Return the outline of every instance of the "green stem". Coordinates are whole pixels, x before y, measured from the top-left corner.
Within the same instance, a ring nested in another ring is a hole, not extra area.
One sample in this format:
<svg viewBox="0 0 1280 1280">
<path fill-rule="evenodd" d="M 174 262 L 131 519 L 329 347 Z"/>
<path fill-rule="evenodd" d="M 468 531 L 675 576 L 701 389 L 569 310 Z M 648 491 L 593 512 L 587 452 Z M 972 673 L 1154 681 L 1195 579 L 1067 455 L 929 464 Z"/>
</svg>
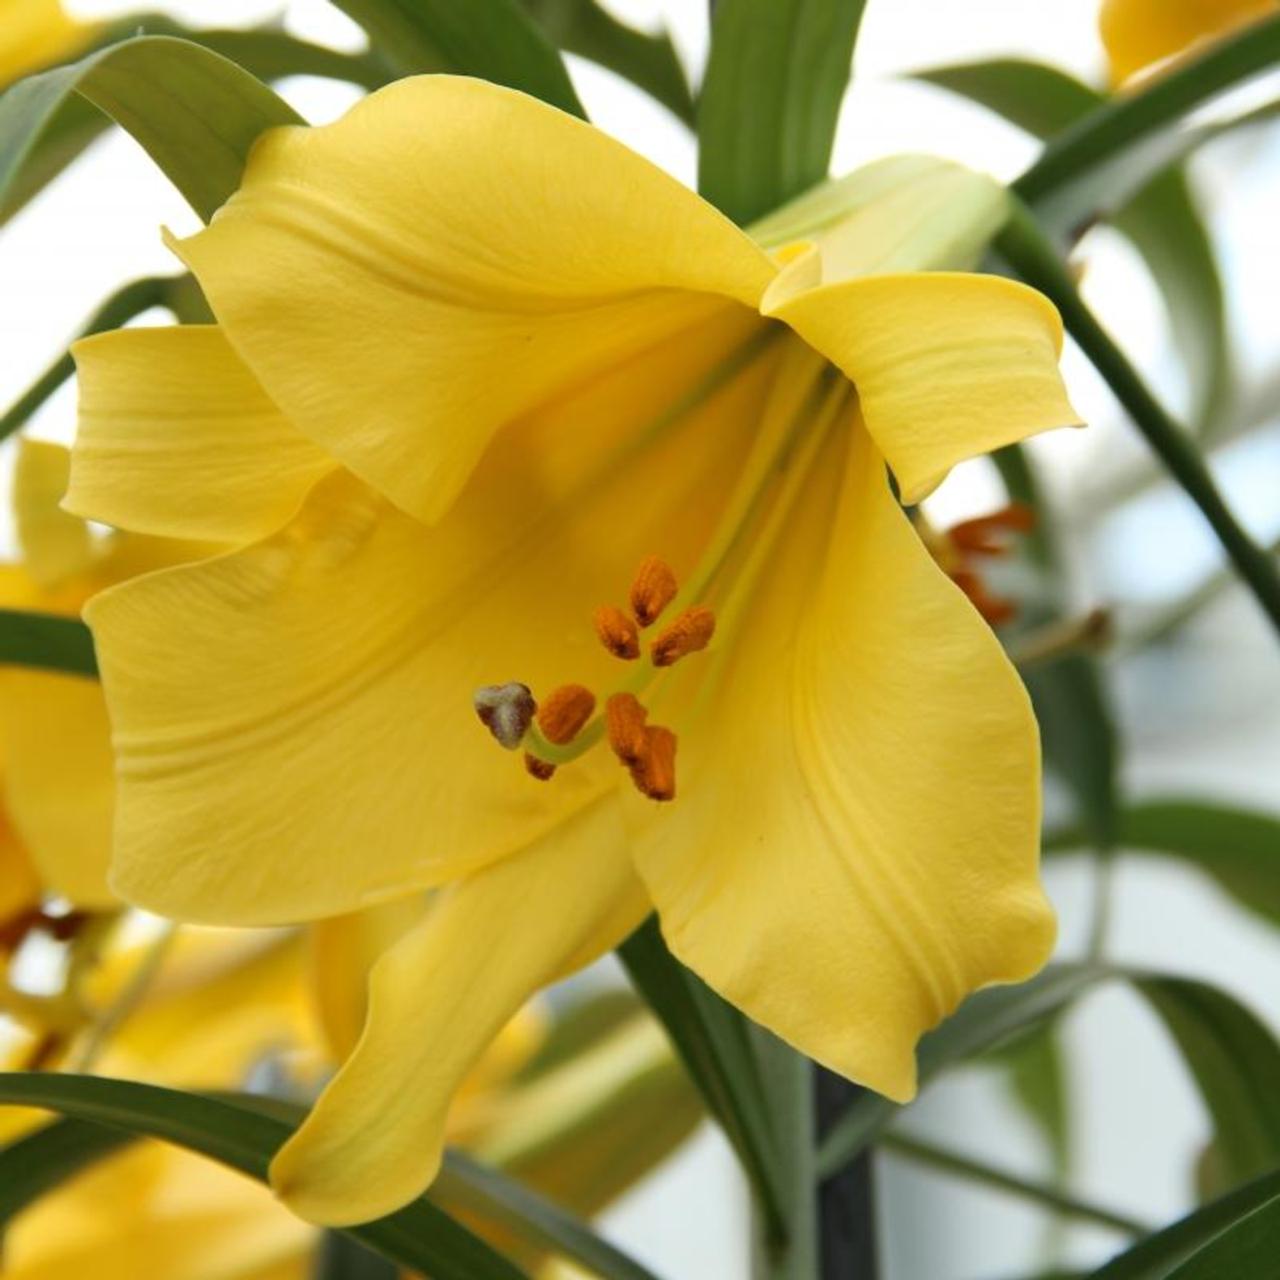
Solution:
<svg viewBox="0 0 1280 1280">
<path fill-rule="evenodd" d="M 1133 1236 L 1146 1235 L 1151 1229 L 1147 1225 L 1098 1205 L 1079 1199 L 1048 1185 L 1018 1177 L 962 1155 L 895 1133 L 882 1135 L 878 1143 L 888 1151 L 941 1172 L 958 1175 L 974 1182 L 1003 1191 L 1051 1210 L 1060 1215 L 1086 1221 Z"/>
<path fill-rule="evenodd" d="M 1280 57 L 1280 15 L 1247 26 L 1239 34 L 1214 44 L 1204 55 L 1156 79 L 1143 92 L 1112 98 L 1055 137 L 1039 158 L 1014 184 L 1015 193 L 1029 204 L 1038 201 L 1067 184 L 1079 174 L 1133 144 L 1136 139 L 1160 129 L 1204 101 L 1253 74 L 1269 69 Z"/>
<path fill-rule="evenodd" d="M 1235 568 L 1280 633 L 1280 576 L 1271 558 L 1243 529 L 1221 496 L 1213 478 L 1189 435 L 1164 411 L 1118 346 L 1114 343 L 1084 303 L 1059 256 L 1024 205 L 1013 200 L 1010 220 L 996 241 L 996 248 L 1019 275 L 1055 303 L 1069 332 L 1101 374 L 1161 461 L 1206 518 Z"/>
</svg>

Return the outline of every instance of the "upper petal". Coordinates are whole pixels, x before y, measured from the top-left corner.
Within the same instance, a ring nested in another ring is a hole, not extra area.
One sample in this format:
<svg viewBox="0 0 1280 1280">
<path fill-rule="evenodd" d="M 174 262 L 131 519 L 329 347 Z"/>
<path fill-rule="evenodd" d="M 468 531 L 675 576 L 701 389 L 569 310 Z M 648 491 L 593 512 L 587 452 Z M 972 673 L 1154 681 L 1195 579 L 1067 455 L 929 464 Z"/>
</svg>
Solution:
<svg viewBox="0 0 1280 1280">
<path fill-rule="evenodd" d="M 775 269 L 760 249 L 718 212 L 663 172 L 594 128 L 522 94 L 473 79 L 428 75 L 402 80 L 369 96 L 333 125 L 272 130 L 254 148 L 241 188 L 205 230 L 176 247 L 200 282 L 234 346 L 288 418 L 404 510 L 430 521 L 447 509 L 498 426 L 730 298 L 753 309 Z"/>
<path fill-rule="evenodd" d="M 1053 427 L 1080 424 L 1080 419 L 1068 401 L 1057 363 L 1062 344 L 1062 324 L 1054 307 L 1035 290 L 994 276 L 933 272 L 858 278 L 775 299 L 767 295 L 762 310 L 781 319 L 849 376 L 858 392 L 866 425 L 897 478 L 903 501 L 911 505 L 927 495 L 956 463 Z"/>
<path fill-rule="evenodd" d="M 675 340 L 503 431 L 447 517 L 431 528 L 406 515 L 345 471 L 321 480 L 294 521 L 272 537 L 223 557 L 140 578 L 98 595 L 88 607 L 115 731 L 118 791 L 114 879 L 124 897 L 166 915 L 222 923 L 273 923 L 338 914 L 438 882 L 525 847 L 617 780 L 603 752 L 594 752 L 547 784 L 535 781 L 489 737 L 472 712 L 471 695 L 480 685 L 521 679 L 539 696 L 572 681 L 603 691 L 618 667 L 596 640 L 590 618 L 596 605 L 622 598 L 637 562 L 659 552 L 682 572 L 690 568 L 739 465 L 771 349 L 761 347 L 760 320 L 743 312 Z"/>
<path fill-rule="evenodd" d="M 286 420 L 242 363 L 217 326 L 118 329 L 86 339 L 74 345 L 79 387 L 78 427 L 64 507 L 69 512 L 136 532 L 171 538 L 230 543 L 250 542 L 279 528 L 293 515 L 313 483 L 337 464 Z"/>
<path fill-rule="evenodd" d="M 614 799 L 606 796 L 544 842 L 450 887 L 419 924 L 379 961 L 372 972 L 368 1021 L 357 1049 L 319 1099 L 309 1118 L 272 1161 L 272 1184 L 291 1209 L 307 1220 L 333 1225 L 362 1222 L 392 1211 L 425 1189 L 439 1169 L 446 1114 L 456 1088 L 499 1031 L 534 991 L 617 945 L 645 916 L 650 906 L 627 855 Z"/>
<path fill-rule="evenodd" d="M 1026 693 L 992 633 L 934 563 L 889 492 L 881 459 L 862 428 L 833 437 L 750 613 L 750 630 L 722 646 L 714 695 L 681 741 L 681 797 L 661 812 L 635 810 L 637 865 L 659 909 L 663 931 L 676 954 L 731 1001 L 813 1058 L 899 1101 L 915 1088 L 914 1046 L 920 1034 L 953 1010 L 965 994 L 986 983 L 1026 978 L 1045 961 L 1054 935 L 1053 918 L 1037 881 L 1039 799 L 1037 731 Z"/>
<path fill-rule="evenodd" d="M 1219 36 L 1275 10 L 1274 0 L 1104 0 L 1099 16 L 1100 33 L 1107 52 L 1113 83 L 1120 83 L 1148 67 L 1180 53 L 1203 40 Z"/>
</svg>

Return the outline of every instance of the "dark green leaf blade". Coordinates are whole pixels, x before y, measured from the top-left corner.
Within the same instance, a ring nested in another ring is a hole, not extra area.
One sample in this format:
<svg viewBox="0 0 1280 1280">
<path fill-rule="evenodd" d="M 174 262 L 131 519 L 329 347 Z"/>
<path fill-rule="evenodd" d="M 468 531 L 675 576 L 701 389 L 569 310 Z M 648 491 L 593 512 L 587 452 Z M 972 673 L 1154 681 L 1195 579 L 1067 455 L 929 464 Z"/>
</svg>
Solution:
<svg viewBox="0 0 1280 1280">
<path fill-rule="evenodd" d="M 618 954 L 633 983 L 663 1026 L 711 1111 L 728 1136 L 759 1199 L 772 1235 L 785 1235 L 785 1189 L 782 1184 L 768 1106 L 744 1018 L 673 957 L 667 949 L 655 917 L 651 917 L 618 948 Z"/>
<path fill-rule="evenodd" d="M 221 1098 L 191 1094 L 128 1081 L 82 1076 L 33 1072 L 0 1074 L 0 1104 L 37 1107 L 139 1136 L 153 1137 L 185 1147 L 265 1182 L 271 1157 L 291 1133 L 291 1126 L 265 1109 L 245 1109 Z M 424 1272 L 439 1280 L 525 1280 L 517 1268 L 427 1200 L 420 1198 L 396 1213 L 349 1230 L 346 1234 L 405 1267 Z"/>
<path fill-rule="evenodd" d="M 1174 857 L 1187 862 L 1211 877 L 1244 908 L 1275 924 L 1280 924 L 1280 818 L 1270 814 L 1200 800 L 1157 798 L 1124 809 L 1119 817 L 1118 844 L 1126 850 Z M 1046 833 L 1043 850 L 1050 854 L 1078 848 L 1083 842 L 1083 833 L 1077 830 L 1057 830 Z"/>
<path fill-rule="evenodd" d="M 1280 1207 L 1280 1170 L 1257 1179 L 1208 1204 L 1142 1241 L 1092 1274 L 1091 1280 L 1168 1280 L 1176 1274 L 1183 1280 L 1189 1280 L 1177 1270 L 1181 1265 L 1229 1233 L 1235 1224 L 1249 1220 L 1256 1212 Z M 1250 1272 L 1228 1268 L 1209 1274 L 1248 1280 L 1254 1275 L 1260 1280 L 1268 1274 L 1264 1271 Z M 1274 1259 L 1274 1233 L 1271 1254 Z"/>
<path fill-rule="evenodd" d="M 0 206 L 64 102 L 77 92 L 132 134 L 201 217 L 207 220 L 238 186 L 252 144 L 267 127 L 301 122 L 296 113 L 266 86 L 232 62 L 194 43 L 163 36 L 144 36 L 107 47 L 79 61 L 19 82 L 0 99 Z"/>
<path fill-rule="evenodd" d="M 96 678 L 98 671 L 92 636 L 87 626 L 77 618 L 0 608 L 0 664 L 12 664 Z"/>
<path fill-rule="evenodd" d="M 553 42 L 566 51 L 590 60 L 630 81 L 690 125 L 694 123 L 694 101 L 685 73 L 670 37 L 666 30 L 651 34 L 640 31 L 621 22 L 594 0 L 522 0 L 525 6 Z"/>
<path fill-rule="evenodd" d="M 839 111 L 851 70 L 852 55 L 866 0 L 721 0 L 715 10 L 709 59 L 698 106 L 699 192 L 740 225 L 747 225 L 826 177 Z"/>
<path fill-rule="evenodd" d="M 314 1266 L 311 1272 L 312 1280 L 400 1280 L 400 1269 L 395 1262 L 366 1248 L 344 1233 L 333 1231 L 325 1231 L 317 1248 Z"/>
<path fill-rule="evenodd" d="M 116 1152 L 134 1140 L 127 1132 L 73 1119 L 61 1119 L 42 1126 L 0 1149 L 0 1235 L 11 1219 L 35 1201 L 90 1165 Z"/>
<path fill-rule="evenodd" d="M 469 0 L 463 5 L 454 0 L 335 0 L 336 5 L 366 29 L 374 48 L 403 74 L 446 71 L 473 76 L 520 90 L 574 115 L 585 115 L 559 52 L 516 0 Z"/>
</svg>

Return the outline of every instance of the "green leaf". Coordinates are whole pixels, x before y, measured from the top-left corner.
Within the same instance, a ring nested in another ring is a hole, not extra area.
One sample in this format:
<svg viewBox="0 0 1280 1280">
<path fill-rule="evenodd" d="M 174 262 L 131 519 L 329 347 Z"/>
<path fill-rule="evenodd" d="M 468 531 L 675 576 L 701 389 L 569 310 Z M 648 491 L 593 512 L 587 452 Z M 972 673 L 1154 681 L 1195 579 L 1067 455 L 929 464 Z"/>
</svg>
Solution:
<svg viewBox="0 0 1280 1280">
<path fill-rule="evenodd" d="M 348 81 L 372 90 L 389 79 L 388 70 L 371 56 L 346 54 L 301 40 L 275 29 L 221 30 L 197 30 L 160 15 L 135 15 L 126 21 L 109 25 L 94 50 L 101 49 L 137 34 L 153 34 L 183 37 L 234 61 L 259 79 L 270 81 L 293 75 L 310 75 Z M 17 177 L 12 181 L 0 203 L 1 226 L 71 163 L 111 125 L 101 111 L 84 98 L 74 95 L 65 98 L 44 126 L 37 144 L 28 154 Z"/>
<path fill-rule="evenodd" d="M 1034 165 L 1015 182 L 1015 191 L 1025 202 L 1040 206 L 1069 197 L 1071 185 L 1137 151 L 1159 145 L 1162 137 L 1196 106 L 1256 73 L 1272 67 L 1280 58 L 1280 16 L 1264 18 L 1232 36 L 1212 44 L 1205 53 L 1153 79 L 1147 88 L 1113 98 L 1057 136 Z"/>
<path fill-rule="evenodd" d="M 1241 1178 L 1280 1162 L 1280 1093 L 1274 1087 L 1280 1076 L 1280 1046 L 1262 1023 L 1229 995 L 1199 982 L 1111 966 L 1066 964 L 1052 966 L 1029 983 L 982 992 L 968 1000 L 953 1017 L 922 1039 L 917 1056 L 922 1088 L 944 1071 L 1039 1026 L 1103 981 L 1126 980 L 1143 995 L 1168 1029 L 1195 1078 L 1211 1117 L 1231 1176 Z M 828 1176 L 877 1138 L 901 1108 L 873 1094 L 857 1101 L 819 1149 L 819 1176 Z"/>
<path fill-rule="evenodd" d="M 273 1154 L 291 1134 L 291 1126 L 262 1108 L 250 1110 L 215 1097 L 195 1095 L 127 1081 L 94 1077 L 33 1072 L 0 1074 L 0 1103 L 42 1108 L 137 1136 L 153 1137 L 190 1149 L 264 1182 Z M 522 1272 L 426 1199 L 419 1199 L 394 1214 L 344 1232 L 403 1267 L 427 1273 L 437 1280 L 522 1280 Z"/>
<path fill-rule="evenodd" d="M 0 664 L 12 664 L 93 677 L 98 674 L 92 636 L 87 626 L 77 618 L 0 608 Z"/>
<path fill-rule="evenodd" d="M 621 22 L 594 0 L 523 0 L 525 7 L 555 44 L 568 52 L 585 58 L 621 76 L 646 92 L 687 124 L 694 124 L 694 102 L 685 73 L 670 37 L 665 30 L 654 33 L 642 32 Z"/>
<path fill-rule="evenodd" d="M 366 29 L 374 48 L 402 73 L 446 71 L 473 76 L 523 91 L 574 115 L 585 115 L 563 61 L 553 44 L 516 0 L 469 0 L 463 5 L 454 0 L 335 0 L 336 5 Z"/>
<path fill-rule="evenodd" d="M 230 61 L 195 44 L 170 37 L 146 36 L 110 46 L 75 63 L 23 80 L 0 97 L 0 206 L 29 156 L 38 152 L 46 131 L 67 99 L 76 92 L 132 134 L 202 218 L 207 220 L 238 186 L 252 144 L 267 127 L 300 122 L 300 117 L 266 86 Z"/>
<path fill-rule="evenodd" d="M 447 1154 L 441 1175 L 431 1190 L 432 1199 L 438 1199 L 447 1209 L 514 1232 L 526 1242 L 560 1254 L 606 1280 L 655 1280 L 653 1273 L 611 1245 L 557 1205 L 519 1183 L 454 1151 Z"/>
<path fill-rule="evenodd" d="M 1193 421 L 1208 431 L 1226 415 L 1230 375 L 1224 292 L 1213 248 L 1184 174 L 1167 162 L 1213 134 L 1211 130 L 1185 130 L 1177 137 L 1161 137 L 1158 152 L 1144 156 L 1144 163 L 1156 162 L 1158 172 L 1147 170 L 1126 152 L 1104 171 L 1090 173 L 1071 185 L 1068 204 L 1058 206 L 1056 221 L 1070 229 L 1097 216 L 1109 216 L 1114 226 L 1138 248 L 1161 292 L 1191 391 Z M 1053 67 L 1028 61 L 1007 59 L 938 68 L 918 73 L 917 78 L 976 101 L 1042 140 L 1054 137 L 1106 107 L 1107 99 L 1090 87 Z M 1035 202 L 1036 214 L 1043 219 L 1049 194 Z"/>
<path fill-rule="evenodd" d="M 1257 1212 L 1274 1215 L 1280 1205 L 1280 1169 L 1246 1184 L 1145 1239 L 1092 1274 L 1091 1280 L 1172 1280 L 1187 1280 L 1196 1273 L 1185 1273 L 1178 1268 L 1192 1259 L 1202 1258 L 1218 1243 L 1227 1249 L 1235 1227 L 1250 1223 L 1258 1225 Z M 1218 1255 L 1222 1264 L 1217 1271 L 1199 1272 L 1200 1276 L 1217 1280 L 1263 1280 L 1274 1273 L 1276 1226 L 1274 1216 L 1269 1227 L 1270 1249 L 1266 1267 L 1247 1269 L 1243 1256 Z"/>
<path fill-rule="evenodd" d="M 786 1235 L 785 1194 L 768 1108 L 744 1017 L 674 958 L 667 949 L 655 917 L 651 916 L 617 951 L 633 983 L 667 1031 L 676 1050 L 711 1111 L 727 1135 L 758 1198 L 770 1234 L 777 1239 Z"/>
<path fill-rule="evenodd" d="M 1118 844 L 1128 850 L 1180 858 L 1207 874 L 1246 909 L 1275 924 L 1280 924 L 1280 818 L 1270 814 L 1202 801 L 1178 799 L 1155 799 L 1127 807 L 1119 815 Z M 1075 829 L 1047 831 L 1042 848 L 1050 854 L 1078 848 L 1083 842 L 1083 834 Z"/>
<path fill-rule="evenodd" d="M 400 1270 L 395 1262 L 369 1250 L 344 1233 L 326 1230 L 321 1238 L 314 1267 L 310 1274 L 313 1280 L 400 1280 Z"/>
<path fill-rule="evenodd" d="M 992 1055 L 993 1062 L 1007 1073 L 1011 1094 L 1020 1109 L 1040 1133 L 1049 1151 L 1055 1176 L 1060 1180 L 1066 1177 L 1071 1165 L 1071 1133 L 1065 1057 L 1056 1024 L 1048 1022 L 1024 1036 L 995 1050 Z"/>
<path fill-rule="evenodd" d="M 721 0 L 714 13 L 710 54 L 698 106 L 699 192 L 744 227 L 826 177 L 841 103 L 850 74 L 853 49 L 866 0 Z"/>
<path fill-rule="evenodd" d="M 0 1148 L 0 1235 L 11 1219 L 43 1195 L 53 1190 L 91 1164 L 116 1152 L 134 1140 L 127 1132 L 75 1120 L 56 1120 Z"/>
<path fill-rule="evenodd" d="M 78 332 L 76 339 L 121 327 L 131 319 L 154 307 L 166 307 L 183 323 L 193 323 L 211 319 L 198 286 L 190 275 L 147 277 L 128 283 L 107 298 Z M 0 418 L 0 441 L 20 429 L 26 422 L 74 372 L 74 360 L 65 350 L 35 381 Z"/>
</svg>

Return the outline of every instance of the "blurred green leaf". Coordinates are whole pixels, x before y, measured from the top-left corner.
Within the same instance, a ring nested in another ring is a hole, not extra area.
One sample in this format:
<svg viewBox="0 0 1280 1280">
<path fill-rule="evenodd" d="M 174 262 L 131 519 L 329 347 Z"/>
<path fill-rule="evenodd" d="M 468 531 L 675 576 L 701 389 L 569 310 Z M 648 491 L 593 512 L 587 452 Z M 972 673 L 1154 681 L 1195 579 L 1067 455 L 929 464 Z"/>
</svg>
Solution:
<svg viewBox="0 0 1280 1280">
<path fill-rule="evenodd" d="M 76 338 L 118 328 L 153 307 L 167 307 L 181 323 L 194 323 L 213 319 L 192 276 L 185 275 L 146 277 L 126 284 L 106 299 L 77 333 Z M 19 429 L 74 372 L 74 360 L 65 350 L 35 381 L 0 418 L 0 441 Z"/>
<path fill-rule="evenodd" d="M 721 0 L 714 12 L 709 60 L 698 105 L 699 192 L 743 227 L 826 177 L 841 103 L 851 70 L 853 51 L 866 0 Z"/>
<path fill-rule="evenodd" d="M 414 0 L 334 0 L 335 4 L 365 29 L 375 50 L 403 74 L 446 71 L 473 76 L 522 91 L 577 116 L 585 115 L 559 52 L 517 0 Z"/>
<path fill-rule="evenodd" d="M 1118 844 L 1128 850 L 1174 857 L 1188 862 L 1212 878 L 1244 908 L 1273 923 L 1280 924 L 1280 818 L 1261 812 L 1208 802 L 1180 799 L 1156 799 L 1129 806 L 1119 814 Z M 1046 831 L 1042 849 L 1049 854 L 1076 849 L 1084 843 L 1083 832 L 1071 828 Z"/>
<path fill-rule="evenodd" d="M 785 1191 L 766 1099 L 744 1017 L 674 958 L 668 950 L 653 915 L 618 948 L 618 954 L 633 983 L 664 1027 L 714 1117 L 718 1120 L 735 1149 L 767 1219 L 769 1232 L 778 1239 L 785 1235 Z"/>
<path fill-rule="evenodd" d="M 1266 1027 L 1234 998 L 1201 982 L 1113 966 L 1059 963 L 1024 985 L 980 992 L 965 1003 L 956 1014 L 922 1039 L 917 1056 L 922 1087 L 942 1072 L 1039 1026 L 1103 981 L 1125 980 L 1141 993 L 1167 1027 L 1194 1077 L 1214 1122 L 1216 1137 L 1230 1176 L 1241 1179 L 1280 1162 L 1280 1047 Z M 819 1150 L 819 1176 L 830 1174 L 876 1139 L 901 1108 L 882 1098 L 869 1094 L 857 1102 Z"/>
<path fill-rule="evenodd" d="M 621 22 L 594 0 L 523 0 L 524 5 L 555 44 L 568 52 L 585 58 L 621 76 L 646 92 L 686 123 L 694 124 L 694 101 L 685 73 L 669 34 L 664 30 L 653 33 L 640 31 Z"/>
<path fill-rule="evenodd" d="M 138 1137 L 155 1137 L 203 1155 L 265 1182 L 270 1159 L 292 1132 L 291 1125 L 270 1112 L 288 1109 L 270 1104 L 250 1109 L 216 1098 L 119 1080 L 75 1075 L 34 1072 L 0 1074 L 0 1104 L 41 1108 Z M 434 1205 L 420 1198 L 394 1214 L 344 1232 L 404 1267 L 426 1272 L 438 1280 L 522 1280 L 523 1273 Z M 67 1169 L 66 1149 L 60 1155 L 60 1168 Z"/>
<path fill-rule="evenodd" d="M 991 1060 L 1007 1073 L 1012 1097 L 1023 1113 L 1038 1130 L 1049 1152 L 1055 1176 L 1060 1180 L 1066 1177 L 1071 1163 L 1069 1102 L 1067 1086 L 1065 1057 L 1056 1025 L 1049 1022 L 1012 1042 L 993 1051 Z"/>
<path fill-rule="evenodd" d="M 129 1133 L 77 1120 L 61 1119 L 44 1125 L 0 1148 L 0 1234 L 6 1229 L 10 1220 L 42 1196 L 52 1191 L 90 1165 L 116 1152 L 134 1140 Z"/>
<path fill-rule="evenodd" d="M 77 92 L 133 135 L 200 216 L 207 220 L 238 186 L 251 145 L 266 127 L 301 122 L 296 113 L 266 86 L 232 62 L 196 44 L 170 37 L 144 36 L 110 46 L 74 63 L 27 79 L 10 88 L 0 101 L 0 206 L 30 155 L 38 154 L 45 135 L 63 104 Z"/>
<path fill-rule="evenodd" d="M 311 75 L 347 81 L 371 89 L 386 82 L 390 74 L 373 56 L 346 54 L 301 40 L 282 31 L 266 28 L 235 30 L 189 28 L 167 16 L 145 14 L 107 25 L 94 48 L 101 49 L 140 34 L 180 36 L 227 57 L 261 80 L 270 81 L 294 75 Z M 0 200 L 0 225 L 7 221 L 110 127 L 110 122 L 93 104 L 76 94 L 66 98 L 45 125 L 38 142 L 25 159 L 20 172 Z"/>
<path fill-rule="evenodd" d="M 1071 205 L 1059 207 L 1054 224 L 1067 231 L 1100 215 L 1110 217 L 1114 226 L 1137 247 L 1160 290 L 1190 387 L 1194 421 L 1206 430 L 1224 420 L 1230 379 L 1224 292 L 1213 248 L 1185 176 L 1169 163 L 1210 133 L 1201 131 L 1192 137 L 1160 135 L 1160 153 L 1145 156 L 1146 169 L 1125 151 L 1115 161 L 1118 171 L 1107 170 L 1071 185 Z M 1006 59 L 938 68 L 917 73 L 917 78 L 972 99 L 1041 139 L 1050 139 L 1106 108 L 1106 97 L 1056 68 L 1034 62 Z M 1033 206 L 1044 217 L 1047 195 L 1043 195 Z"/>
<path fill-rule="evenodd" d="M 98 671 L 92 637 L 88 627 L 77 618 L 0 608 L 0 664 L 12 664 L 78 675 L 97 677 Z"/>
<path fill-rule="evenodd" d="M 1215 1280 L 1267 1280 L 1275 1274 L 1274 1266 L 1277 1225 L 1274 1216 L 1280 1206 L 1280 1169 L 1252 1181 L 1145 1239 L 1092 1274 L 1091 1280 L 1170 1280 L 1175 1276 L 1182 1280 L 1194 1275 Z M 1250 1222 L 1249 1236 L 1260 1221 L 1253 1216 L 1261 1211 L 1269 1216 L 1269 1248 L 1264 1269 L 1239 1269 L 1247 1255 L 1218 1255 L 1225 1264 L 1216 1271 L 1183 1273 L 1179 1268 L 1193 1258 L 1204 1257 L 1216 1243 L 1230 1249 L 1233 1228 Z"/>
<path fill-rule="evenodd" d="M 369 1250 L 346 1235 L 335 1231 L 327 1231 L 321 1236 L 310 1280 L 400 1280 L 401 1271 L 395 1262 Z"/>
</svg>

